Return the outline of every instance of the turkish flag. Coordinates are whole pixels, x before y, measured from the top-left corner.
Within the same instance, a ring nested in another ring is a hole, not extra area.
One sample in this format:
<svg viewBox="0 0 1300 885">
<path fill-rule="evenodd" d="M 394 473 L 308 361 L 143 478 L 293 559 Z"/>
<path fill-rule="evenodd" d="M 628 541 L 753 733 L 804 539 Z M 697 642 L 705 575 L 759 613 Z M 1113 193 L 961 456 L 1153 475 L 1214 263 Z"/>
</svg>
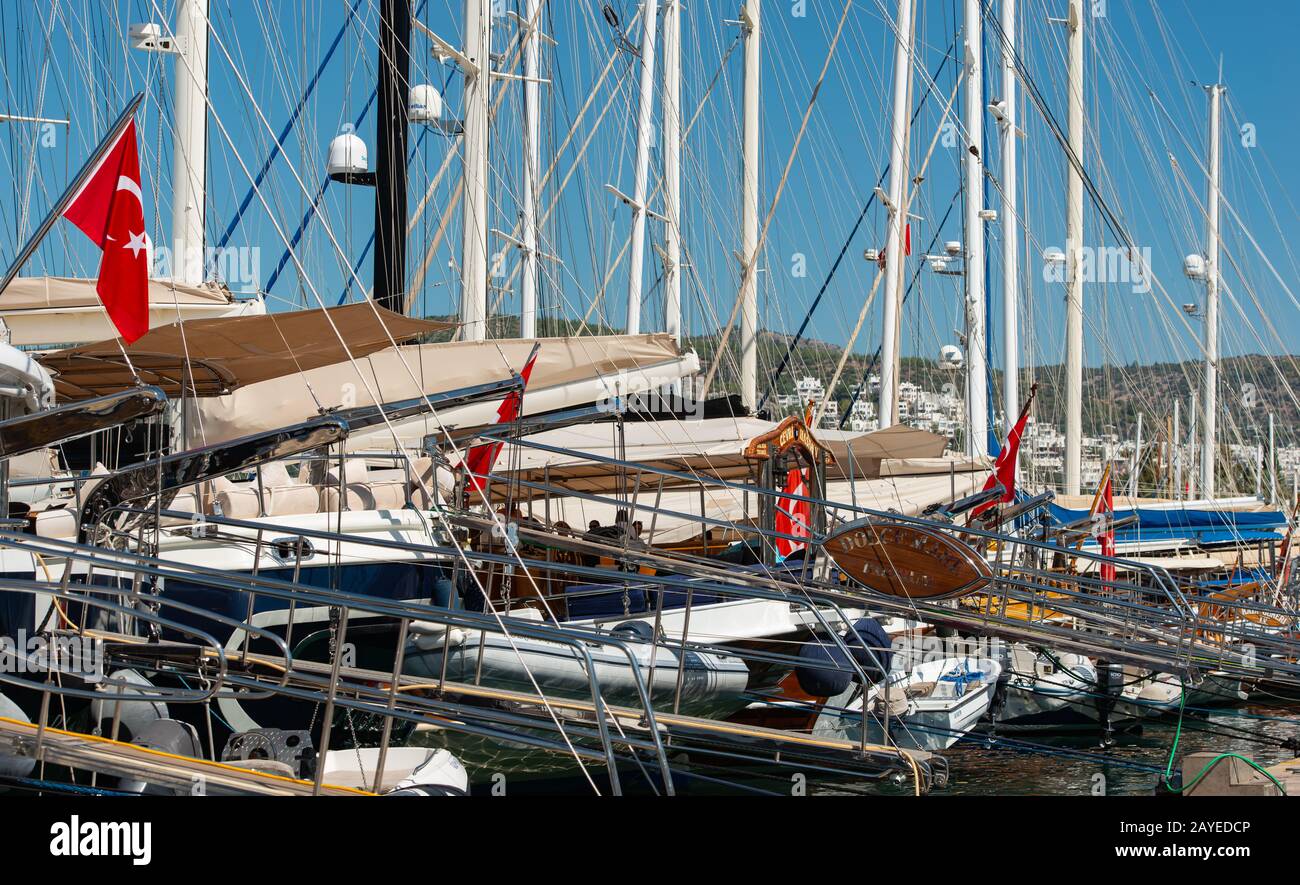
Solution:
<svg viewBox="0 0 1300 885">
<path fill-rule="evenodd" d="M 491 473 L 503 443 L 494 441 L 471 447 L 460 468 L 467 473 L 468 485 L 479 490 L 484 490 L 487 475 Z M 512 423 L 518 419 L 522 406 L 522 394 L 527 385 L 541 345 L 535 344 L 525 365 L 520 373 L 523 383 L 523 389 L 513 391 L 507 395 L 499 407 L 496 424 L 501 425 Z"/>
<path fill-rule="evenodd" d="M 148 330 L 148 247 L 145 229 L 135 123 L 131 119 L 62 213 L 102 250 L 97 292 L 117 330 L 127 343 L 137 340 Z"/>
<path fill-rule="evenodd" d="M 811 510 L 809 502 L 786 499 L 778 499 L 775 521 L 775 532 L 782 534 L 806 538 L 811 535 Z M 797 468 L 788 469 L 783 491 L 787 494 L 808 497 L 808 492 L 805 471 Z M 779 560 L 784 560 L 795 552 L 806 547 L 806 543 L 783 538 L 776 538 L 775 544 Z"/>
<path fill-rule="evenodd" d="M 1097 536 L 1101 554 L 1108 557 L 1115 557 L 1113 485 L 1109 470 L 1107 470 L 1105 480 L 1098 497 L 1098 515 L 1102 516 L 1100 523 L 1100 530 Z M 1103 563 L 1100 568 L 1102 580 L 1107 582 L 1115 580 L 1116 568 L 1113 563 Z"/>
<path fill-rule="evenodd" d="M 1011 503 L 1015 498 L 1015 483 L 1018 461 L 1018 451 L 1030 412 L 1030 406 L 1036 393 L 1036 383 L 1031 389 L 1030 395 L 1023 408 L 1016 423 L 1009 433 L 1006 442 L 995 461 L 994 470 L 984 486 L 984 491 L 988 491 L 1001 484 L 1004 490 L 1003 495 L 976 508 L 971 515 L 971 520 L 1000 503 Z"/>
</svg>

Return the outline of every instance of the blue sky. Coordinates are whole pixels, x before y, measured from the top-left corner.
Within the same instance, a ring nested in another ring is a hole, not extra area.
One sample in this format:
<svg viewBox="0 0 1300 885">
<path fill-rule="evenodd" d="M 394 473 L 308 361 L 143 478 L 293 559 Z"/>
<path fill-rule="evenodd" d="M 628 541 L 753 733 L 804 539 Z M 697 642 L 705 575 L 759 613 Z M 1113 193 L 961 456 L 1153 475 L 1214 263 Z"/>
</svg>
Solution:
<svg viewBox="0 0 1300 885">
<path fill-rule="evenodd" d="M 1219 3 L 1212 0 L 1085 0 L 1093 13 L 1086 64 L 1090 130 L 1084 163 L 1139 247 L 1149 247 L 1159 285 L 1152 294 L 1134 294 L 1126 283 L 1086 288 L 1088 363 L 1126 364 L 1197 357 L 1199 327 L 1179 310 L 1203 291 L 1180 273 L 1183 254 L 1201 248 L 1206 98 L 1197 84 L 1213 81 L 1221 54 L 1228 91 L 1224 119 L 1224 194 L 1275 272 L 1225 209 L 1225 352 L 1287 352 L 1299 324 L 1295 304 L 1274 273 L 1296 292 L 1295 240 L 1300 173 L 1291 159 L 1300 131 L 1289 94 L 1300 73 L 1294 46 L 1300 7 L 1288 2 Z M 328 140 L 361 116 L 374 84 L 376 0 L 212 0 L 211 85 L 216 118 L 209 131 L 208 242 L 219 242 L 340 29 L 343 35 L 266 176 L 258 197 L 230 233 L 228 246 L 256 248 L 259 285 L 266 286 L 322 181 Z M 146 209 L 155 242 L 166 242 L 171 173 L 171 61 L 126 48 L 129 22 L 174 18 L 170 0 L 64 0 L 48 8 L 8 3 L 0 7 L 0 55 L 5 69 L 3 111 L 72 119 L 69 130 L 2 123 L 4 170 L 18 185 L 0 195 L 0 252 L 10 257 L 130 93 L 148 94 L 139 122 L 146 189 L 161 210 Z M 623 325 L 627 262 L 613 265 L 630 229 L 629 211 L 604 192 L 606 183 L 631 191 L 637 60 L 619 49 L 597 3 L 550 0 L 545 28 L 559 44 L 545 52 L 544 166 L 588 97 L 595 96 L 542 198 L 557 205 L 543 231 L 547 248 L 563 262 L 549 265 L 541 296 L 544 310 Z M 771 229 L 760 286 L 762 322 L 769 328 L 793 332 L 816 294 L 886 163 L 893 0 L 855 0 Z M 733 50 L 738 0 L 698 0 L 685 8 L 684 115 L 699 116 L 686 142 L 683 230 L 691 262 L 685 294 L 687 330 L 706 333 L 730 312 L 738 280 L 741 51 Z M 1063 286 L 1042 280 L 1042 249 L 1063 244 L 1065 160 L 1036 108 L 1021 104 L 1021 214 L 1026 223 L 1021 307 L 1025 363 L 1048 364 L 1061 360 Z M 840 0 L 765 0 L 761 214 L 765 215 L 843 4 Z M 331 184 L 297 251 L 322 302 L 357 296 L 349 268 L 370 282 L 371 192 Z M 913 172 L 938 129 L 957 66 L 943 55 L 959 34 L 961 4 L 953 0 L 917 0 L 918 68 L 942 71 L 912 133 Z M 876 272 L 861 250 L 883 245 L 885 212 L 877 205 L 868 214 L 810 324 L 810 336 L 846 342 Z M 415 279 L 460 175 L 455 141 L 433 130 L 412 132 L 411 206 L 417 206 L 450 151 L 454 155 L 412 233 L 408 279 Z M 1064 14 L 1065 0 L 1020 1 L 1024 63 L 1053 115 L 1065 121 L 1064 30 L 1045 19 Z M 904 353 L 933 356 L 960 324 L 959 278 L 923 272 L 904 312 Z M 939 226 L 957 191 L 959 149 L 939 141 L 915 200 L 915 247 L 961 238 L 960 202 Z M 510 229 L 518 208 L 521 97 L 508 85 L 493 130 L 492 227 Z M 416 303 L 422 313 L 453 313 L 458 299 L 459 214 L 454 212 L 424 272 Z M 94 275 L 97 258 L 63 222 L 28 270 Z M 426 39 L 413 40 L 413 80 L 444 86 L 449 116 L 460 113 L 460 76 L 431 57 Z M 460 42 L 461 0 L 419 0 L 421 20 L 452 42 Z M 1000 365 L 1000 227 L 989 226 L 992 339 Z M 290 267 L 269 290 L 276 309 L 317 303 Z M 647 257 L 645 331 L 662 327 L 657 257 Z M 878 301 L 853 347 L 870 354 L 881 338 Z M 610 0 L 627 37 L 639 41 L 635 0 Z M 1092 204 L 1087 205 L 1087 242 L 1114 245 Z M 499 293 L 499 312 L 518 311 L 518 283 Z M 506 53 L 513 26 L 498 18 L 494 51 Z M 374 147 L 373 107 L 356 130 Z M 992 140 L 985 156 L 995 178 L 1002 173 Z M 593 85 L 611 55 L 616 61 L 599 89 Z M 1241 143 L 1244 124 L 1253 125 L 1254 146 Z M 506 250 L 504 284 L 515 258 Z M 663 237 L 652 222 L 651 244 Z"/>
</svg>

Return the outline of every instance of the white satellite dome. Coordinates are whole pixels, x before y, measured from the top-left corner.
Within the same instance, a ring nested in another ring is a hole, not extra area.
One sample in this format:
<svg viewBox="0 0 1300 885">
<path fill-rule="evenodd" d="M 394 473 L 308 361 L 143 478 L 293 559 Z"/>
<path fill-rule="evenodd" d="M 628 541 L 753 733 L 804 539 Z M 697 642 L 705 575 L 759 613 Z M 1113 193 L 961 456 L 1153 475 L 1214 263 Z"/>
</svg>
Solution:
<svg viewBox="0 0 1300 885">
<path fill-rule="evenodd" d="M 353 132 L 346 132 L 334 138 L 330 143 L 328 153 L 327 168 L 329 176 L 348 176 L 367 172 L 369 168 L 368 150 L 363 140 Z"/>
<path fill-rule="evenodd" d="M 939 355 L 940 367 L 954 371 L 961 369 L 964 363 L 964 357 L 961 348 L 956 345 L 950 344 L 941 347 Z"/>
<path fill-rule="evenodd" d="M 410 91 L 408 105 L 408 114 L 410 122 L 423 124 L 439 122 L 443 115 L 443 106 L 442 97 L 432 85 L 420 84 L 413 87 Z"/>
</svg>

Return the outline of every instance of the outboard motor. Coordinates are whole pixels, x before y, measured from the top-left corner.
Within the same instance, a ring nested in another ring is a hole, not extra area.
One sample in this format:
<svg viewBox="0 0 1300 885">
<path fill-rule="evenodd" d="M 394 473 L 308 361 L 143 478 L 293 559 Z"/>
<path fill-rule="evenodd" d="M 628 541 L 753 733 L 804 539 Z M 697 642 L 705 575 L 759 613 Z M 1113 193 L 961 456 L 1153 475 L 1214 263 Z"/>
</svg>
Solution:
<svg viewBox="0 0 1300 885">
<path fill-rule="evenodd" d="M 445 749 L 437 749 L 422 763 L 385 795 L 390 796 L 469 796 L 469 780 L 467 771 L 462 764 L 455 756 Z"/>
</svg>

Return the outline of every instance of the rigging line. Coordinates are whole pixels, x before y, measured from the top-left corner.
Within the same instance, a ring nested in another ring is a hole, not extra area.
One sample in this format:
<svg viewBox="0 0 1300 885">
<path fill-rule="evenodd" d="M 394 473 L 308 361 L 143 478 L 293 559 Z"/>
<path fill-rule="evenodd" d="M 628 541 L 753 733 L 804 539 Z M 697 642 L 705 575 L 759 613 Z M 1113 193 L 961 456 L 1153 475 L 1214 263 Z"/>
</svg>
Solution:
<svg viewBox="0 0 1300 885">
<path fill-rule="evenodd" d="M 872 303 L 879 284 L 890 271 L 887 268 L 885 273 L 878 273 L 860 312 L 857 323 L 841 354 L 837 367 L 828 385 L 828 390 L 833 391 L 838 384 L 850 355 L 850 351 L 860 332 Z M 953 87 L 925 157 L 915 178 L 918 182 L 924 179 L 934 150 L 943 131 L 963 77 L 960 73 L 954 80 Z M 895 210 L 902 214 L 905 223 L 908 207 L 916 196 L 917 186 L 904 189 L 902 205 Z M 831 399 L 828 395 L 817 405 L 812 423 L 815 427 L 819 422 L 826 404 Z M 884 330 L 884 335 L 892 335 L 894 330 Z M 879 416 L 879 420 L 883 421 L 885 416 Z M 918 263 L 918 268 L 924 265 Z"/>
<path fill-rule="evenodd" d="M 1064 149 L 1068 163 L 1076 169 L 1095 206 L 1101 213 L 1106 224 L 1119 241 L 1129 250 L 1131 255 L 1140 255 L 1135 243 L 1110 205 L 1101 194 L 1095 182 L 1083 166 L 1082 160 L 1070 149 L 1067 138 L 1063 135 L 1059 122 L 1052 113 L 1035 80 L 1028 70 L 1018 52 L 1009 49 L 1009 42 L 996 17 L 986 16 L 988 24 L 997 32 L 1004 55 L 1011 58 L 1027 93 L 1060 146 Z M 1190 338 L 1197 339 L 1196 333 L 1187 317 L 1179 310 L 1162 282 L 1156 277 L 1153 269 L 1145 266 L 1139 261 L 1139 265 L 1183 325 Z M 1198 343 L 1199 348 L 1204 354 L 1204 348 Z"/>
<path fill-rule="evenodd" d="M 876 198 L 874 189 L 844 242 L 825 279 L 808 309 L 794 337 L 789 343 L 756 411 L 762 412 L 764 406 L 775 391 L 795 349 L 799 344 L 811 321 L 812 317 L 834 277 L 840 265 Z M 930 84 L 935 82 L 951 59 L 957 42 L 955 38 L 937 69 L 930 77 Z M 915 124 L 932 90 L 932 85 L 927 86 L 913 113 L 910 123 Z M 876 183 L 876 188 L 880 187 L 891 168 L 887 162 Z"/>
<path fill-rule="evenodd" d="M 217 248 L 225 246 L 242 220 L 254 197 L 254 190 L 261 185 L 275 161 L 283 150 L 285 140 L 293 129 L 336 51 L 349 26 L 356 15 L 362 0 L 354 0 L 342 25 L 336 34 L 288 119 L 273 143 L 270 151 L 242 199 L 235 213 L 218 239 Z"/>
<path fill-rule="evenodd" d="M 290 251 L 297 247 L 311 222 L 317 214 L 323 197 L 331 182 L 327 174 L 316 191 L 315 196 L 311 198 L 285 251 L 281 256 L 275 268 L 270 275 L 264 288 L 268 292 L 279 278 L 290 258 Z M 365 104 L 353 122 L 354 129 L 359 129 L 377 100 L 377 86 L 369 95 Z M 427 0 L 421 0 L 415 12 L 417 16 L 422 12 Z"/>
<path fill-rule="evenodd" d="M 717 346 L 717 354 L 724 351 L 737 318 L 745 291 L 749 288 L 757 270 L 758 258 L 764 247 L 776 209 L 779 204 L 800 146 L 806 132 L 810 118 L 828 69 L 832 61 L 852 5 L 852 0 L 846 1 L 820 73 L 811 93 L 797 134 L 753 252 L 746 256 L 743 277 L 731 310 L 730 316 Z M 714 358 L 701 387 L 699 398 L 705 400 L 721 361 Z"/>
<path fill-rule="evenodd" d="M 841 430 L 845 426 L 852 411 L 854 405 L 867 385 L 871 372 L 875 367 L 880 355 L 880 347 L 877 348 L 866 367 L 859 383 L 852 393 L 848 407 L 841 417 L 840 424 Z M 925 252 L 930 252 L 938 242 L 942 231 L 958 201 L 962 191 L 958 188 L 949 204 L 944 216 L 936 227 L 935 232 Z M 903 295 L 901 304 L 905 304 L 914 287 L 921 275 L 924 265 L 920 263 L 914 272 L 908 286 Z"/>
<path fill-rule="evenodd" d="M 511 646 L 550 715 L 591 786 L 599 792 L 586 767 L 574 748 L 558 717 L 538 685 L 531 670 L 524 659 L 515 642 L 515 638 L 490 602 L 489 596 L 473 570 L 466 553 L 453 537 L 453 541 L 461 559 L 483 594 L 503 634 Z M 329 313 L 324 311 L 324 304 L 319 293 L 306 275 L 301 262 L 291 249 L 290 253 L 296 268 L 324 313 L 325 319 L 348 355 L 348 359 L 366 391 L 378 405 L 382 402 L 366 375 L 351 354 L 344 337 Z M 210 19 L 207 23 L 210 36 L 232 69 L 234 77 L 248 98 L 252 109 L 263 126 L 273 132 L 242 73 L 234 66 L 228 49 L 217 31 L 211 28 Z M 436 410 L 429 401 L 408 363 L 403 359 L 401 363 L 414 386 L 420 390 L 433 419 L 438 422 L 442 430 L 446 431 Z M 392 437 L 409 462 L 409 456 L 402 447 L 400 437 L 388 414 L 381 407 L 379 414 Z M 507 536 L 499 514 L 493 509 L 482 489 L 478 491 L 502 536 Z M 342 256 L 342 248 L 327 220 L 322 219 L 324 230 L 335 250 Z M 525 574 L 533 581 L 533 577 L 514 544 L 507 541 L 511 553 L 519 562 Z M 217 114 L 213 113 L 213 118 L 222 137 L 233 146 L 229 132 Z M 291 163 L 289 169 L 297 185 L 306 194 L 308 187 Z M 287 240 L 283 229 L 273 215 L 269 217 L 280 238 Z M 236 152 L 235 158 L 246 176 L 252 179 L 251 172 Z M 446 524 L 446 514 L 440 508 L 434 513 Z M 452 446 L 453 452 L 460 455 L 459 448 L 453 441 Z M 259 189 L 257 194 L 266 209 L 265 200 Z M 213 109 L 210 95 L 207 99 L 208 108 Z M 396 348 L 396 343 L 389 332 L 390 343 Z M 376 314 L 387 334 L 388 328 Z M 432 494 L 425 488 L 425 492 L 432 498 Z M 152 0 L 156 12 L 157 2 Z M 432 530 L 426 523 L 426 531 Z M 422 489 L 424 481 L 420 478 Z"/>
<path fill-rule="evenodd" d="M 741 37 L 737 36 L 724 54 L 710 82 L 702 94 L 692 118 L 683 129 L 682 140 L 684 144 L 703 110 L 731 55 L 741 42 Z M 569 182 L 595 134 L 594 129 L 581 146 L 573 164 L 558 186 L 555 194 L 539 222 L 539 227 L 545 224 L 556 207 L 560 196 Z M 512 285 L 522 266 L 521 262 L 515 262 L 509 276 L 506 280 L 493 305 L 494 311 L 498 308 L 506 290 Z M 576 335 L 582 335 L 588 326 L 592 314 L 597 308 L 603 298 L 595 298 L 587 309 Z M 601 288 L 601 293 L 620 264 L 627 248 L 627 244 L 611 264 Z M 559 157 L 557 152 L 555 159 L 543 177 L 538 190 L 544 189 L 554 170 Z M 647 200 L 647 204 L 653 203 L 664 185 L 660 177 Z M 597 127 L 605 116 L 617 96 L 616 92 L 611 95 L 596 122 Z M 595 95 L 594 90 L 599 88 L 599 80 L 586 104 L 579 114 L 579 119 Z M 576 120 L 565 142 L 566 146 L 578 126 Z M 518 236 L 520 223 L 516 222 L 513 231 L 514 235 Z M 625 81 L 620 75 L 619 86 Z"/>
</svg>

